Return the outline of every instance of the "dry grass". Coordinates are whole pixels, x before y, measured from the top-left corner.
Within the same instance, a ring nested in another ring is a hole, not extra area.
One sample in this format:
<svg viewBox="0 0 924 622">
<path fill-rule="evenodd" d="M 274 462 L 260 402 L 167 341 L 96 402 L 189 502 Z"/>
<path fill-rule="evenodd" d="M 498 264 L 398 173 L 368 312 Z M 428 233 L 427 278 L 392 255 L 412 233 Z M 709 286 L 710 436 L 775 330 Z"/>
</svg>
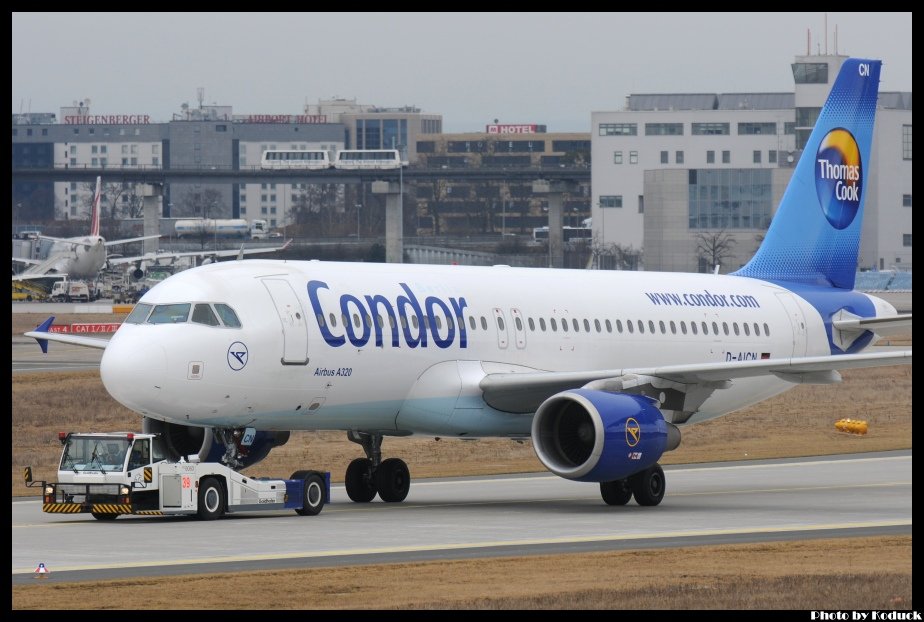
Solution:
<svg viewBox="0 0 924 622">
<path fill-rule="evenodd" d="M 288 609 L 369 608 L 508 609 L 512 608 L 679 609 L 912 609 L 912 536 L 878 537 L 579 554 L 395 564 L 68 583 L 41 582 L 12 588 L 12 609 L 77 608 L 136 608 L 142 602 L 145 610 L 176 609 Z"/>
</svg>

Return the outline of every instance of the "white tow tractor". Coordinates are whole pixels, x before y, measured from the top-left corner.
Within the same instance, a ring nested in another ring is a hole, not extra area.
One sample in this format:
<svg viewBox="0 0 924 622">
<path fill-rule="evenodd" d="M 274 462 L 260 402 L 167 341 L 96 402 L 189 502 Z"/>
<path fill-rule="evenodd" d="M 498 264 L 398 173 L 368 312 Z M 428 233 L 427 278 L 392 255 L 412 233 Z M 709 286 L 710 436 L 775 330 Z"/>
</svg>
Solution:
<svg viewBox="0 0 924 622">
<path fill-rule="evenodd" d="M 217 519 L 226 513 L 290 509 L 303 516 L 319 515 L 330 495 L 330 473 L 311 470 L 297 471 L 288 479 L 256 478 L 242 474 L 220 463 L 201 463 L 196 460 L 174 462 L 167 459 L 159 434 L 123 433 L 58 433 L 63 447 L 57 482 L 33 481 L 31 465 L 23 470 L 26 486 L 42 486 L 43 511 L 49 513 L 91 513 L 97 520 L 113 520 L 123 514 L 146 515 L 195 515 L 204 520 Z"/>
</svg>

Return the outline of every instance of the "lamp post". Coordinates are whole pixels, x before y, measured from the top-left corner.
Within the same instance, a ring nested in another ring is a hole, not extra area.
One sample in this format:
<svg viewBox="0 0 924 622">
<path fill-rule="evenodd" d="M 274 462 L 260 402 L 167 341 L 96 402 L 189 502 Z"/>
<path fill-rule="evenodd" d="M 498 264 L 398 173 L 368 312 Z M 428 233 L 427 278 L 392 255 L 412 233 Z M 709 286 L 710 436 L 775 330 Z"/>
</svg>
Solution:
<svg viewBox="0 0 924 622">
<path fill-rule="evenodd" d="M 362 204 L 357 202 L 355 205 L 357 213 L 357 232 L 356 236 L 358 241 L 360 238 L 360 226 L 361 222 L 360 220 Z"/>
</svg>

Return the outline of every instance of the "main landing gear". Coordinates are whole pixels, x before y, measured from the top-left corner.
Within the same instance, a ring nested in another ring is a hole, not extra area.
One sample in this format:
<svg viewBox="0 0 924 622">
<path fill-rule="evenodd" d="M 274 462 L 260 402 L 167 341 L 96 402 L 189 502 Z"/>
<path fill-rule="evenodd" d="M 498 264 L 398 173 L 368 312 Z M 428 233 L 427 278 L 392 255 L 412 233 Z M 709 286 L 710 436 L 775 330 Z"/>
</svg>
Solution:
<svg viewBox="0 0 924 622">
<path fill-rule="evenodd" d="M 397 458 L 381 459 L 381 451 L 382 435 L 360 432 L 348 431 L 348 439 L 362 446 L 367 457 L 353 460 L 348 466 L 345 478 L 345 486 L 348 495 L 353 502 L 365 503 L 372 501 L 377 493 L 384 502 L 401 502 L 407 497 L 410 485 L 410 474 L 405 462 Z"/>
<path fill-rule="evenodd" d="M 600 482 L 601 497 L 609 505 L 626 505 L 633 495 L 640 506 L 657 506 L 663 498 L 665 493 L 665 478 L 663 470 L 660 465 L 656 464 L 625 479 L 606 482 Z"/>
</svg>

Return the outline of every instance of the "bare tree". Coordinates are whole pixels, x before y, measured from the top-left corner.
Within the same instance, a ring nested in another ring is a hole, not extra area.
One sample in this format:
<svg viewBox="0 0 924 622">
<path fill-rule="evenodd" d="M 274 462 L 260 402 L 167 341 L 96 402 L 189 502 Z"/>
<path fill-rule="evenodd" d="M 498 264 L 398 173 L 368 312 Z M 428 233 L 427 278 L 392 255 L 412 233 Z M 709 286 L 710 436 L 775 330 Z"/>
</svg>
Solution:
<svg viewBox="0 0 924 622">
<path fill-rule="evenodd" d="M 214 238 L 214 233 L 209 232 L 206 225 L 207 219 L 216 218 L 220 211 L 222 196 L 220 191 L 214 188 L 187 190 L 180 201 L 184 213 L 193 215 L 202 219 L 200 229 L 191 236 L 200 241 L 201 248 L 205 248 L 206 244 Z"/>
<path fill-rule="evenodd" d="M 347 231 L 345 215 L 343 186 L 339 184 L 306 184 L 305 188 L 294 198 L 292 206 L 289 211 L 289 217 L 299 230 L 300 235 L 307 237 L 321 237 L 331 235 L 345 235 Z M 363 209 L 354 205 L 351 214 L 356 214 L 356 209 Z M 356 222 L 355 217 L 349 221 Z"/>
<path fill-rule="evenodd" d="M 701 271 L 708 271 L 712 269 L 716 266 L 721 266 L 726 259 L 730 257 L 737 242 L 733 236 L 723 229 L 716 232 L 700 232 L 696 237 L 696 252 L 699 262 Z"/>
<path fill-rule="evenodd" d="M 590 256 L 589 263 L 598 269 L 619 270 L 637 270 L 641 262 L 642 252 L 631 246 L 626 246 L 615 243 L 601 243 L 599 232 L 594 235 L 590 245 Z"/>
</svg>

